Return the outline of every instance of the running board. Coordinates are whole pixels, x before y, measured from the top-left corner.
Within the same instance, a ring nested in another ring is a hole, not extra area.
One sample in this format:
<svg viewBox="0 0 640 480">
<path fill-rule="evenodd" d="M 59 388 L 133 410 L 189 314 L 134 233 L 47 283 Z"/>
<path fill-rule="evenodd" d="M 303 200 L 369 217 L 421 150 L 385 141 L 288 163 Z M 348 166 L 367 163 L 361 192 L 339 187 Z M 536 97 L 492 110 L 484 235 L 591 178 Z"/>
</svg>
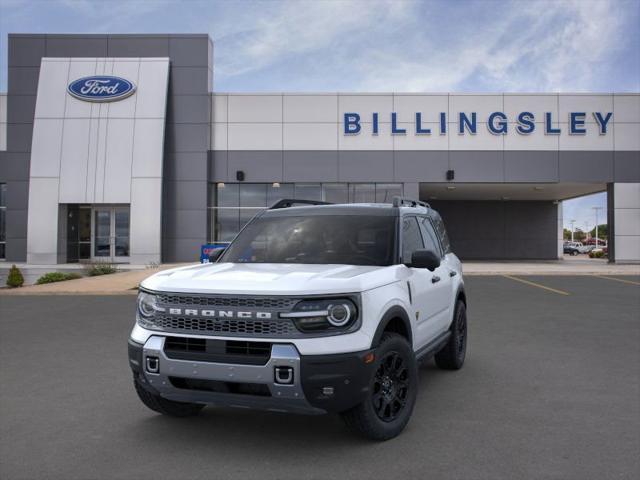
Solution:
<svg viewBox="0 0 640 480">
<path fill-rule="evenodd" d="M 426 360 L 438 352 L 447 342 L 451 334 L 451 331 L 446 331 L 439 336 L 435 339 L 423 347 L 415 353 L 416 359 L 418 361 Z"/>
</svg>

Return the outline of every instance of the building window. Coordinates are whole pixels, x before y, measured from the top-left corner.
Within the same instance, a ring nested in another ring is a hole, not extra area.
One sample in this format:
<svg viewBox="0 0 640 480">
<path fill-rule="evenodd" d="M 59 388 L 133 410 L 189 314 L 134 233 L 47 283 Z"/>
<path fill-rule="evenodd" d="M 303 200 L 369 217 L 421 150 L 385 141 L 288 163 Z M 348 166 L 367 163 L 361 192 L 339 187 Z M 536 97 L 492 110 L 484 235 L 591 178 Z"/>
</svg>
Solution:
<svg viewBox="0 0 640 480">
<path fill-rule="evenodd" d="M 7 195 L 6 193 L 7 187 L 5 183 L 0 183 L 0 260 L 4 260 L 6 257 L 6 199 Z"/>
<path fill-rule="evenodd" d="M 258 213 L 284 198 L 324 201 L 332 203 L 390 203 L 393 196 L 402 195 L 403 191 L 403 184 L 349 183 L 279 183 L 216 183 L 210 184 L 208 205 L 209 211 L 209 235 L 208 242 L 213 243 L 223 243 L 230 242 L 244 225 Z"/>
</svg>

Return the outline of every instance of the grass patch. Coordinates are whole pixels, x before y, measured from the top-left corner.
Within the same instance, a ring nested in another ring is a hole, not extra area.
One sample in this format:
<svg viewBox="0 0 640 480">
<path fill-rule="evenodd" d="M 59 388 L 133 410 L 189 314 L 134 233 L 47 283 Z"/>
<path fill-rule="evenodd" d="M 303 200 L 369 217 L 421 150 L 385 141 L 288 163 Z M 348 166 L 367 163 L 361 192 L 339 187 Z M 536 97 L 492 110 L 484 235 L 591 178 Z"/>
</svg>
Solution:
<svg viewBox="0 0 640 480">
<path fill-rule="evenodd" d="M 90 264 L 85 267 L 85 272 L 87 276 L 97 276 L 110 274 L 117 273 L 118 269 L 114 265 L 106 263 L 97 263 L 95 264 Z"/>
</svg>

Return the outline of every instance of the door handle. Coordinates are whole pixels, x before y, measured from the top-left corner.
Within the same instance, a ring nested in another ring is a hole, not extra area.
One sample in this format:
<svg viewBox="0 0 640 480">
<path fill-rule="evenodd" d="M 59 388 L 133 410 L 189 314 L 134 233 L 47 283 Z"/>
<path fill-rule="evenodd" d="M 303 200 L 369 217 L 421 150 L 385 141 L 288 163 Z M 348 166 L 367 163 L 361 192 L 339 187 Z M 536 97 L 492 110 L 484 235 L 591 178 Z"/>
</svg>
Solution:
<svg viewBox="0 0 640 480">
<path fill-rule="evenodd" d="M 455 271 L 450 271 L 449 274 L 450 277 L 453 277 L 457 275 L 457 272 Z"/>
<path fill-rule="evenodd" d="M 434 275 L 431 279 L 432 284 L 433 283 L 436 283 L 440 281 L 441 280 L 440 277 Z"/>
</svg>

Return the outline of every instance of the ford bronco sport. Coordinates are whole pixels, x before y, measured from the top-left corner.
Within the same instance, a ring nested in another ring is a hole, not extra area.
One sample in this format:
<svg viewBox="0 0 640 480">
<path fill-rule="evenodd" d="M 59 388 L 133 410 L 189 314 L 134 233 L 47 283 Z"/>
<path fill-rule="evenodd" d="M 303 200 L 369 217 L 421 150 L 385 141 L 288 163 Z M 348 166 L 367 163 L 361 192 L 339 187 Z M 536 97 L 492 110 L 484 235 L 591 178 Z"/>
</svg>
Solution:
<svg viewBox="0 0 640 480">
<path fill-rule="evenodd" d="M 251 219 L 226 249 L 215 252 L 210 263 L 162 271 L 141 282 L 137 305 L 136 321 L 127 346 L 137 394 L 148 408 L 166 415 L 185 416 L 197 414 L 206 404 L 308 414 L 339 413 L 351 428 L 372 439 L 385 440 L 398 435 L 407 424 L 415 404 L 418 385 L 418 360 L 434 357 L 439 368 L 457 370 L 464 364 L 467 339 L 466 302 L 460 261 L 452 252 L 441 217 L 426 203 L 394 197 L 393 204 L 355 204 L 333 205 L 301 200 L 283 200 Z"/>
</svg>

